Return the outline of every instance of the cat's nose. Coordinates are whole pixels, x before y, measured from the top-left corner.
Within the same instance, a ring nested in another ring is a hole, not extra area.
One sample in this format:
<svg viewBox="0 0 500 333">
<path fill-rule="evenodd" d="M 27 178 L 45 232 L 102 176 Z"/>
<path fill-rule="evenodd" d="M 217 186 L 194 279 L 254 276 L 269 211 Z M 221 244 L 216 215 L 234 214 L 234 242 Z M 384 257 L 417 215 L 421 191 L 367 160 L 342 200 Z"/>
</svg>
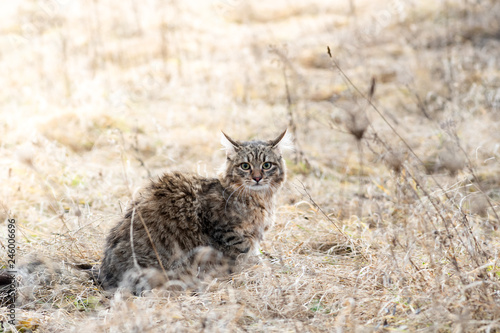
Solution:
<svg viewBox="0 0 500 333">
<path fill-rule="evenodd" d="M 261 176 L 256 176 L 254 177 L 251 178 L 258 183 L 262 178 Z"/>
</svg>

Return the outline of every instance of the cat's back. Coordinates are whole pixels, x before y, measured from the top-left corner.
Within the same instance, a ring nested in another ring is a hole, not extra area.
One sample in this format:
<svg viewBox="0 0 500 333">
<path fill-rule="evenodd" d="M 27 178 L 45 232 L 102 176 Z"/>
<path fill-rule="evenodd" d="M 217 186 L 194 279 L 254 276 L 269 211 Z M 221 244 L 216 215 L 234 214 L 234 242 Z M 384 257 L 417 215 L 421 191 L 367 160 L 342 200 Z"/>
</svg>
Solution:
<svg viewBox="0 0 500 333">
<path fill-rule="evenodd" d="M 178 220 L 181 215 L 189 219 L 195 218 L 203 208 L 206 197 L 222 191 L 222 187 L 219 180 L 215 178 L 207 178 L 194 174 L 178 172 L 172 172 L 164 174 L 156 180 L 152 181 L 148 187 L 146 192 L 143 196 L 143 202 L 149 209 L 166 217 L 170 215 Z"/>
<path fill-rule="evenodd" d="M 186 200 L 195 201 L 202 190 L 202 182 L 203 178 L 197 175 L 179 172 L 168 172 L 170 173 L 165 173 L 156 180 L 152 180 L 148 188 L 149 194 L 158 199 L 163 199 L 168 198 L 170 202 L 175 203 L 180 200 Z"/>
<path fill-rule="evenodd" d="M 177 218 L 183 215 L 187 217 L 197 213 L 198 210 L 201 209 L 201 200 L 204 195 L 206 184 L 210 180 L 194 174 L 178 172 L 170 172 L 164 174 L 155 180 L 152 180 L 145 193 L 141 195 L 142 199 L 142 203 L 152 210 L 165 216 L 174 214 Z"/>
<path fill-rule="evenodd" d="M 195 201 L 207 195 L 218 196 L 223 189 L 220 180 L 216 178 L 209 178 L 194 174 L 179 172 L 175 171 L 164 174 L 156 180 L 151 182 L 148 188 L 150 194 L 159 199 L 166 198 L 170 198 L 171 202 L 176 202 L 180 200 L 188 200 Z"/>
</svg>

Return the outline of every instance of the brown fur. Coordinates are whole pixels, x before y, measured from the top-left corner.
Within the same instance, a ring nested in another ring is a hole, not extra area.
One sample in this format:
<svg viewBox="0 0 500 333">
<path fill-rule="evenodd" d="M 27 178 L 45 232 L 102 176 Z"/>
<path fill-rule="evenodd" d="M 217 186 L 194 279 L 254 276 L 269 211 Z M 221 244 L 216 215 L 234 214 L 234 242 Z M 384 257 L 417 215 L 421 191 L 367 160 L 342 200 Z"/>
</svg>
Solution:
<svg viewBox="0 0 500 333">
<path fill-rule="evenodd" d="M 111 230 L 107 239 L 104 257 L 99 275 L 99 279 L 105 289 L 123 286 L 138 292 L 163 285 L 169 280 L 179 278 L 179 273 L 188 270 L 198 273 L 223 264 L 234 265 L 238 259 L 258 250 L 258 244 L 263 238 L 264 232 L 273 224 L 274 196 L 285 180 L 285 165 L 280 153 L 286 142 L 286 131 L 275 140 L 265 141 L 236 142 L 224 134 L 222 141 L 227 151 L 227 159 L 219 178 L 207 178 L 195 175 L 176 172 L 165 174 L 157 180 L 152 182 L 129 207 L 123 219 Z M 269 165 L 264 162 L 270 162 L 272 167 L 266 169 Z"/>
</svg>

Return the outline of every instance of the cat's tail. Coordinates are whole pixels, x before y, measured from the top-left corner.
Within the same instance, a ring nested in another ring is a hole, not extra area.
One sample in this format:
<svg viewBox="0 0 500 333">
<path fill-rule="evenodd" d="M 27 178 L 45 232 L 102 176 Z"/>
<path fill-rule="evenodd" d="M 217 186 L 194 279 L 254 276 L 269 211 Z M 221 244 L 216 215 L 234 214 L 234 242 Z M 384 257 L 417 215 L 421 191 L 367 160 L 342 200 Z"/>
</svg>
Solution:
<svg viewBox="0 0 500 333">
<path fill-rule="evenodd" d="M 62 293 L 74 289 L 75 285 L 83 286 L 91 288 L 96 288 L 95 269 L 93 265 L 86 263 L 71 263 L 63 261 L 58 261 L 34 255 L 28 257 L 19 264 L 14 274 L 4 269 L 0 270 L 0 304 L 5 302 L 9 299 L 9 295 L 15 287 L 16 301 L 16 306 L 31 307 L 37 301 L 41 301 L 50 302 L 60 297 Z"/>
</svg>

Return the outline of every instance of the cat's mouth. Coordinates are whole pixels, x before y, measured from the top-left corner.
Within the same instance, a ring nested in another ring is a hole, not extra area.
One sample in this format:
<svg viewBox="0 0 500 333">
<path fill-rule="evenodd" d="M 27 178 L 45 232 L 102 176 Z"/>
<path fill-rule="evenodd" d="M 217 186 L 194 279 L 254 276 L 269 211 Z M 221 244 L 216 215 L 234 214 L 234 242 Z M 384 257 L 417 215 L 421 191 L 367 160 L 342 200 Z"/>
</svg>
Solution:
<svg viewBox="0 0 500 333">
<path fill-rule="evenodd" d="M 255 183 L 246 187 L 254 191 L 260 191 L 265 190 L 269 188 L 269 184 Z"/>
</svg>

